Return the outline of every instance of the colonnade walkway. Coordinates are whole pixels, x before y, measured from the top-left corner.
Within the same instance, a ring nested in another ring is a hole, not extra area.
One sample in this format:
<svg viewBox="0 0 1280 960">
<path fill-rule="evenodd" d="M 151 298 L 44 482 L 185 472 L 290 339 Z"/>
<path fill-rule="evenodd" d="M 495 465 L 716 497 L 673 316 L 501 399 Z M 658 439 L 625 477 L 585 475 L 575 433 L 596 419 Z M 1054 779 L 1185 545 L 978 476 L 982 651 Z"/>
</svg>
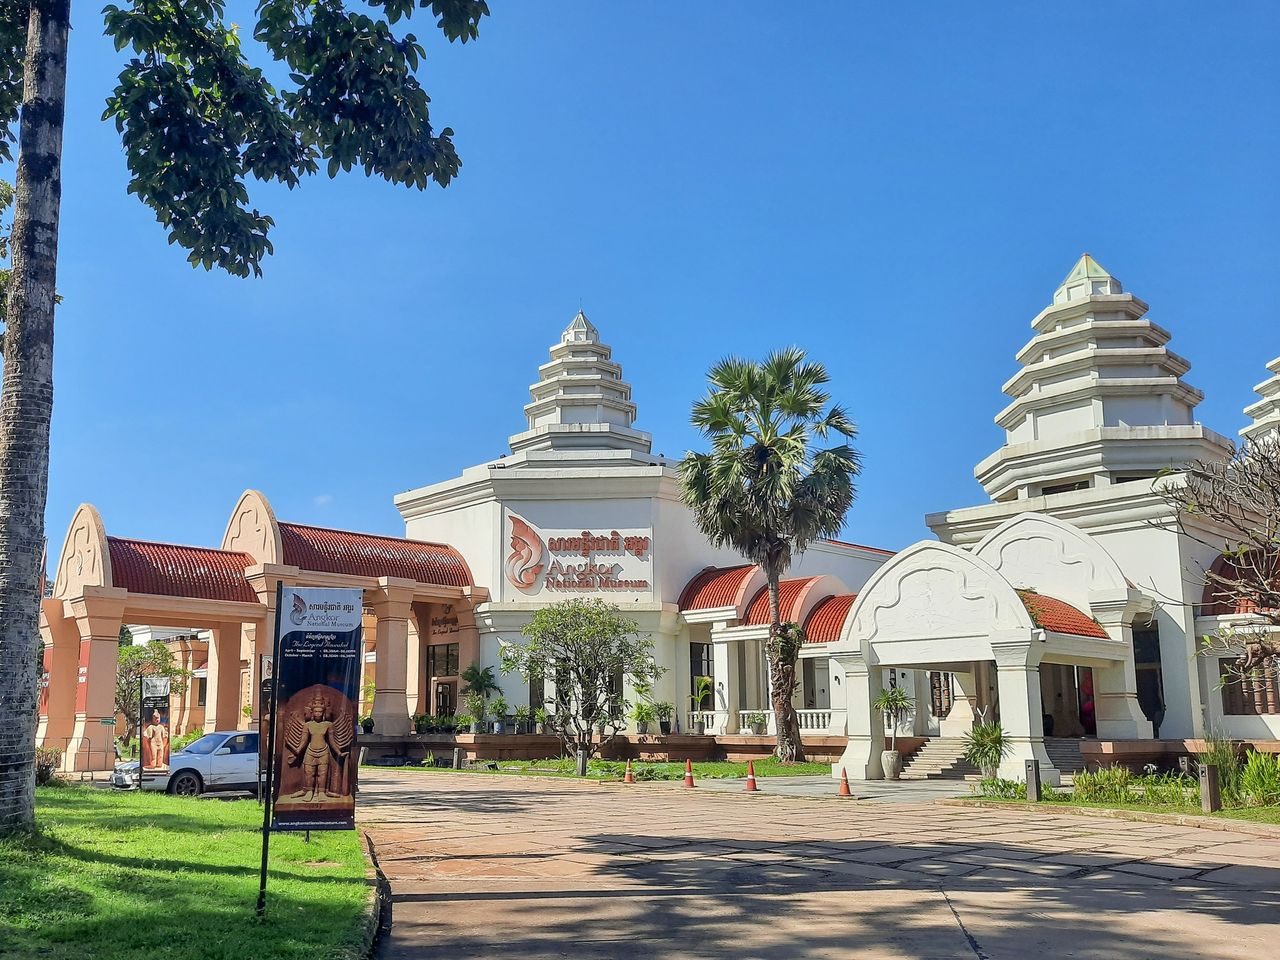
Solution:
<svg viewBox="0 0 1280 960">
<path fill-rule="evenodd" d="M 362 770 L 360 814 L 391 887 L 392 928 L 379 949 L 382 960 L 412 958 L 710 958 L 942 958 L 1016 960 L 1039 956 L 1123 960 L 1253 960 L 1273 953 L 1280 929 L 1280 839 L 1216 829 L 1127 822 L 1079 815 L 983 809 L 922 802 L 897 803 L 685 789 L 670 783 L 622 785 L 407 770 Z"/>
</svg>

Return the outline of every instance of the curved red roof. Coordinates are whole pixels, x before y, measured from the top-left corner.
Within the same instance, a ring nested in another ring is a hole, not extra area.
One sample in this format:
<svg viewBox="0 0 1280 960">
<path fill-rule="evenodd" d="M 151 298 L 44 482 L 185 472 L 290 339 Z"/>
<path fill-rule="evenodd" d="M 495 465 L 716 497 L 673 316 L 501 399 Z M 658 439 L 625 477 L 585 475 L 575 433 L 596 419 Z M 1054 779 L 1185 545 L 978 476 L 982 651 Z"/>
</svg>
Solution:
<svg viewBox="0 0 1280 960">
<path fill-rule="evenodd" d="M 781 622 L 794 622 L 798 604 L 805 588 L 820 578 L 812 577 L 783 580 L 779 582 L 779 604 Z M 768 625 L 771 621 L 769 606 L 768 590 L 767 585 L 758 591 L 747 608 L 743 623 L 747 625 Z"/>
<path fill-rule="evenodd" d="M 289 523 L 279 522 L 284 563 L 305 570 L 369 577 L 395 577 L 444 586 L 465 587 L 473 584 L 470 572 L 461 554 L 447 545 Z"/>
<path fill-rule="evenodd" d="M 107 536 L 114 585 L 136 593 L 215 600 L 258 602 L 258 597 L 247 581 L 244 571 L 255 563 L 248 554 L 200 547 L 143 541 Z"/>
<path fill-rule="evenodd" d="M 1240 595 L 1241 591 L 1232 589 L 1212 578 L 1219 577 L 1229 580 L 1238 580 L 1254 589 L 1259 588 L 1265 579 L 1274 583 L 1273 594 L 1280 594 L 1280 553 L 1264 559 L 1259 551 L 1253 551 L 1241 557 L 1223 555 L 1217 558 L 1209 570 L 1197 616 L 1226 616 L 1255 614 L 1259 612 L 1259 605 L 1253 598 Z"/>
<path fill-rule="evenodd" d="M 1110 637 L 1099 623 L 1067 602 L 1031 591 L 1019 590 L 1018 593 L 1035 624 L 1039 627 L 1052 632 L 1105 639 Z"/>
<path fill-rule="evenodd" d="M 680 611 L 708 609 L 732 606 L 737 604 L 746 585 L 756 568 L 751 564 L 725 568 L 707 568 L 696 575 L 689 581 L 681 595 L 678 605 Z"/>
<path fill-rule="evenodd" d="M 856 598 L 856 594 L 838 594 L 823 599 L 813 608 L 806 620 L 804 627 L 807 643 L 822 643 L 831 642 L 839 638 L 848 614 Z"/>
</svg>

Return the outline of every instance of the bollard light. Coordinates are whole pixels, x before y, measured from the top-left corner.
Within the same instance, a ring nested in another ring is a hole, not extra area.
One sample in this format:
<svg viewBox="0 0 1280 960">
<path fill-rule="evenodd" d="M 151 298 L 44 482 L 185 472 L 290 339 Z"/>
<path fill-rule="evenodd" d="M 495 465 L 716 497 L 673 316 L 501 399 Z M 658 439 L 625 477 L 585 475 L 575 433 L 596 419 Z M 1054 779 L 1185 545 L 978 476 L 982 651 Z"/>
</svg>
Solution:
<svg viewBox="0 0 1280 960">
<path fill-rule="evenodd" d="M 1032 802 L 1040 802 L 1041 796 L 1040 762 L 1035 759 L 1025 760 L 1025 776 L 1027 791 L 1027 801 Z"/>
<path fill-rule="evenodd" d="M 1222 809 L 1218 767 L 1211 764 L 1200 764 L 1199 772 L 1202 812 L 1207 813 L 1212 813 Z"/>
</svg>

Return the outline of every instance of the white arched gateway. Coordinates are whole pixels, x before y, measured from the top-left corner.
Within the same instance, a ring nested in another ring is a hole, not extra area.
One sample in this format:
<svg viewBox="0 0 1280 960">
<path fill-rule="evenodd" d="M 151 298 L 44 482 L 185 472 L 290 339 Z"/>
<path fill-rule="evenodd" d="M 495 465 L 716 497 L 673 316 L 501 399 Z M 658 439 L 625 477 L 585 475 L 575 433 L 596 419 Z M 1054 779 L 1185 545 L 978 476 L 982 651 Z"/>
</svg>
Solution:
<svg viewBox="0 0 1280 960">
<path fill-rule="evenodd" d="M 873 575 L 849 610 L 840 636 L 828 651 L 844 679 L 849 745 L 832 773 L 844 768 L 852 778 L 879 778 L 883 721 L 871 707 L 889 668 L 947 674 L 955 692 L 941 732 L 958 736 L 978 718 L 998 719 L 1014 745 L 1000 770 L 1001 776 L 1021 777 L 1025 759 L 1038 759 L 1046 783 L 1060 779 L 1044 747 L 1045 723 L 1054 724 L 1057 705 L 1046 700 L 1060 698 L 1063 683 L 1069 681 L 1074 694 L 1074 669 L 1089 668 L 1092 734 L 1112 740 L 1151 737 L 1151 727 L 1138 708 L 1131 633 L 1133 620 L 1149 614 L 1153 602 L 1129 585 L 1112 558 L 1092 538 L 1069 524 L 1040 514 L 1022 514 L 1000 525 L 970 551 L 935 541 L 920 542 L 898 554 Z"/>
</svg>

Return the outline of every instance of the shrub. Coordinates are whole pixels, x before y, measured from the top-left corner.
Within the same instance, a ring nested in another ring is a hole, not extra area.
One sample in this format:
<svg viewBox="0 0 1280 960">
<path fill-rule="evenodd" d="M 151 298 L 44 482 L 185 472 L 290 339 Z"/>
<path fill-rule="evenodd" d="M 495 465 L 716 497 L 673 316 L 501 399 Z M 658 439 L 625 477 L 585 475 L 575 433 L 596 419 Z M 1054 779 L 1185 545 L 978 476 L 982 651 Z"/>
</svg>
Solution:
<svg viewBox="0 0 1280 960">
<path fill-rule="evenodd" d="M 1134 796 L 1129 790 L 1135 778 L 1128 769 L 1121 765 L 1101 769 L 1094 773 L 1085 772 L 1075 775 L 1073 785 L 1073 799 L 1082 802 L 1095 802 L 1122 804 L 1133 802 Z"/>
<path fill-rule="evenodd" d="M 1153 805 L 1189 806 L 1196 802 L 1198 791 L 1198 782 L 1179 773 L 1158 774 L 1136 778 L 1135 785 L 1140 789 L 1142 802 Z"/>
<path fill-rule="evenodd" d="M 641 701 L 636 703 L 632 709 L 632 719 L 638 724 L 642 723 L 646 724 L 653 723 L 656 718 L 655 710 L 653 704 Z"/>
<path fill-rule="evenodd" d="M 176 752 L 184 748 L 204 735 L 205 731 L 201 728 L 195 728 L 186 734 L 172 739 L 171 744 L 171 752 Z"/>
<path fill-rule="evenodd" d="M 985 778 L 993 779 L 1001 761 L 1011 752 L 1012 747 L 1007 738 L 1007 734 L 999 724 L 994 722 L 980 722 L 973 725 L 971 730 L 964 734 L 966 759 L 981 770 Z"/>
<path fill-rule="evenodd" d="M 1027 800 L 1027 787 L 1025 782 L 994 777 L 984 778 L 971 788 L 978 796 L 997 799 L 1018 800 Z"/>
<path fill-rule="evenodd" d="M 1266 806 L 1280 803 L 1280 756 L 1250 751 L 1239 774 L 1239 792 L 1241 801 L 1248 806 Z"/>
<path fill-rule="evenodd" d="M 1240 785 L 1241 763 L 1237 745 L 1231 740 L 1215 732 L 1206 737 L 1207 748 L 1197 755 L 1199 763 L 1217 766 L 1221 797 L 1225 805 L 1232 806 L 1240 804 Z"/>
<path fill-rule="evenodd" d="M 43 786 L 52 783 L 62 762 L 62 753 L 59 749 L 44 747 L 37 747 L 35 759 L 36 786 Z"/>
</svg>

